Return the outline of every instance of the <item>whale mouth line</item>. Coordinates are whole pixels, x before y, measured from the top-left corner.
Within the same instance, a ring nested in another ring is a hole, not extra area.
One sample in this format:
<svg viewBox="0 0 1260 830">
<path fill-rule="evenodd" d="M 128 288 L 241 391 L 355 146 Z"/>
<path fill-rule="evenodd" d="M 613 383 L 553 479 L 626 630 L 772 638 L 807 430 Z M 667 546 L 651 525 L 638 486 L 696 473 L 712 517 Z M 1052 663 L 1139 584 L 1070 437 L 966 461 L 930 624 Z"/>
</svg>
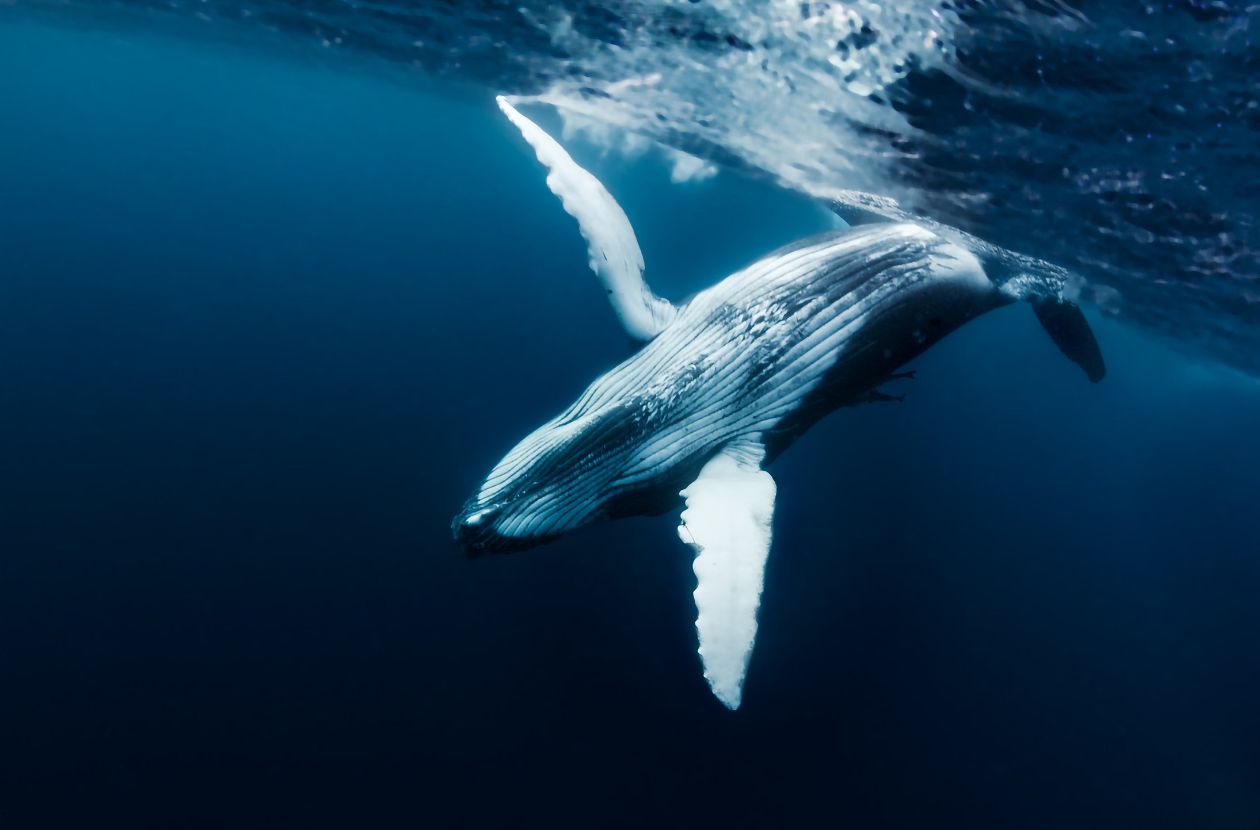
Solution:
<svg viewBox="0 0 1260 830">
<path fill-rule="evenodd" d="M 505 536 L 497 533 L 491 533 L 472 539 L 461 538 L 457 533 L 456 540 L 465 559 L 471 560 L 518 553 L 553 542 L 559 535 L 520 537 Z"/>
</svg>

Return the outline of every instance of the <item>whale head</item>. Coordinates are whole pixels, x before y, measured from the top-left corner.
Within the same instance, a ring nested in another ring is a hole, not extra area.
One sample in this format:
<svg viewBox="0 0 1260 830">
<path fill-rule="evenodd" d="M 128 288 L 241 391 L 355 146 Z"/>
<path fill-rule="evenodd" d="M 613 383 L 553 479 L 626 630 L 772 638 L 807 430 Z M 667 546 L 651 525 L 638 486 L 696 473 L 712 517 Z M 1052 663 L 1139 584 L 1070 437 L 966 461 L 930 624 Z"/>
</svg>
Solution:
<svg viewBox="0 0 1260 830">
<path fill-rule="evenodd" d="M 624 405 L 614 405 L 591 412 L 568 412 L 536 430 L 517 445 L 492 470 L 452 522 L 452 533 L 468 556 L 519 551 L 542 544 L 572 530 L 608 518 L 618 488 L 609 486 L 622 470 L 637 438 L 633 420 Z"/>
</svg>

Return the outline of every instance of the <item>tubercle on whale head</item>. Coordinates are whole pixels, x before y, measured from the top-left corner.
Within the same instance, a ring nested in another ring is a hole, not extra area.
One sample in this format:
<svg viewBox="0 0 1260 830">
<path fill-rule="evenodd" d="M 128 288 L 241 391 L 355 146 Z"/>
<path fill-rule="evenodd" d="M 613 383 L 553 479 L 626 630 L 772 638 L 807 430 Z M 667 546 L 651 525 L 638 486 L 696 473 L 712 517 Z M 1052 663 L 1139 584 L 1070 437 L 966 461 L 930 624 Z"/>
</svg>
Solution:
<svg viewBox="0 0 1260 830">
<path fill-rule="evenodd" d="M 525 451 L 519 446 L 492 470 L 477 491 L 466 503 L 452 523 L 453 537 L 469 557 L 523 551 L 548 542 L 569 531 L 598 519 L 604 508 L 602 486 L 607 473 L 615 472 L 615 463 L 604 469 L 590 454 L 601 452 L 598 440 L 583 448 L 573 449 L 572 439 L 583 433 L 544 428 L 524 441 Z"/>
</svg>

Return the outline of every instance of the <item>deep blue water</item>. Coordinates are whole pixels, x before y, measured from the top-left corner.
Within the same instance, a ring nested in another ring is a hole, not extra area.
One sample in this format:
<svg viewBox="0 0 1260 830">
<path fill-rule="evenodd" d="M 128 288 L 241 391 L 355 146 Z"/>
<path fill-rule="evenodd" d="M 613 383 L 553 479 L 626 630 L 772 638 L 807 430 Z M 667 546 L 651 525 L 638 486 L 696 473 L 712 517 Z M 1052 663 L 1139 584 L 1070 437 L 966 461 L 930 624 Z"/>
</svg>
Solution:
<svg viewBox="0 0 1260 830">
<path fill-rule="evenodd" d="M 1004 308 L 969 325 L 919 359 L 907 402 L 840 411 L 815 428 L 772 468 L 780 492 L 758 644 L 741 710 L 730 714 L 710 697 L 695 656 L 690 555 L 676 540 L 674 515 L 595 526 L 523 555 L 467 562 L 449 539 L 449 519 L 501 453 L 627 353 L 627 345 L 586 266 L 581 238 L 542 184 L 542 172 L 484 90 L 444 84 L 422 89 L 364 69 L 327 69 L 226 46 L 124 30 L 68 31 L 8 21 L 0 31 L 0 827 L 760 826 L 1255 829 L 1260 826 L 1260 432 L 1260 385 L 1212 364 L 1189 359 L 1090 309 L 1111 373 L 1094 387 L 1055 351 L 1025 307 Z M 655 288 L 681 298 L 776 246 L 829 225 L 817 204 L 731 174 L 673 186 L 662 158 L 607 156 L 578 142 L 573 151 L 605 180 L 635 223 Z"/>
</svg>

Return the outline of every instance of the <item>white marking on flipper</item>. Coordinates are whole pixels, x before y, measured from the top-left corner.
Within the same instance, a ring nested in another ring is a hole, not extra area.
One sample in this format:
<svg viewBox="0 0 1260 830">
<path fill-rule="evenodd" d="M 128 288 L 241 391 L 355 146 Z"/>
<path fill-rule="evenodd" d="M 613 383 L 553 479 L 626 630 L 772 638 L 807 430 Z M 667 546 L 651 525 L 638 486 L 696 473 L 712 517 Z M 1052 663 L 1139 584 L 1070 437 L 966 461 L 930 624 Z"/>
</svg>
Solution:
<svg viewBox="0 0 1260 830">
<path fill-rule="evenodd" d="M 673 305 L 653 293 L 643 280 L 643 257 L 632 227 L 624 211 L 599 180 L 575 162 L 560 144 L 528 118 L 515 109 L 506 97 L 500 96 L 496 99 L 500 108 L 532 147 L 538 159 L 548 169 L 547 186 L 560 200 L 566 212 L 577 220 L 580 231 L 588 246 L 589 265 L 606 289 L 615 312 L 630 335 L 638 340 L 650 340 L 674 319 L 677 312 Z"/>
<path fill-rule="evenodd" d="M 762 590 L 764 569 L 772 538 L 772 520 L 776 489 L 774 479 L 759 466 L 765 455 L 759 442 L 743 442 L 727 446 L 705 464 L 696 480 L 680 493 L 687 501 L 678 530 L 680 538 L 696 550 L 694 567 L 698 582 L 694 595 L 697 609 L 696 625 L 705 677 L 716 697 L 732 711 L 740 706 L 743 684 L 757 632 L 757 614 Z"/>
</svg>

